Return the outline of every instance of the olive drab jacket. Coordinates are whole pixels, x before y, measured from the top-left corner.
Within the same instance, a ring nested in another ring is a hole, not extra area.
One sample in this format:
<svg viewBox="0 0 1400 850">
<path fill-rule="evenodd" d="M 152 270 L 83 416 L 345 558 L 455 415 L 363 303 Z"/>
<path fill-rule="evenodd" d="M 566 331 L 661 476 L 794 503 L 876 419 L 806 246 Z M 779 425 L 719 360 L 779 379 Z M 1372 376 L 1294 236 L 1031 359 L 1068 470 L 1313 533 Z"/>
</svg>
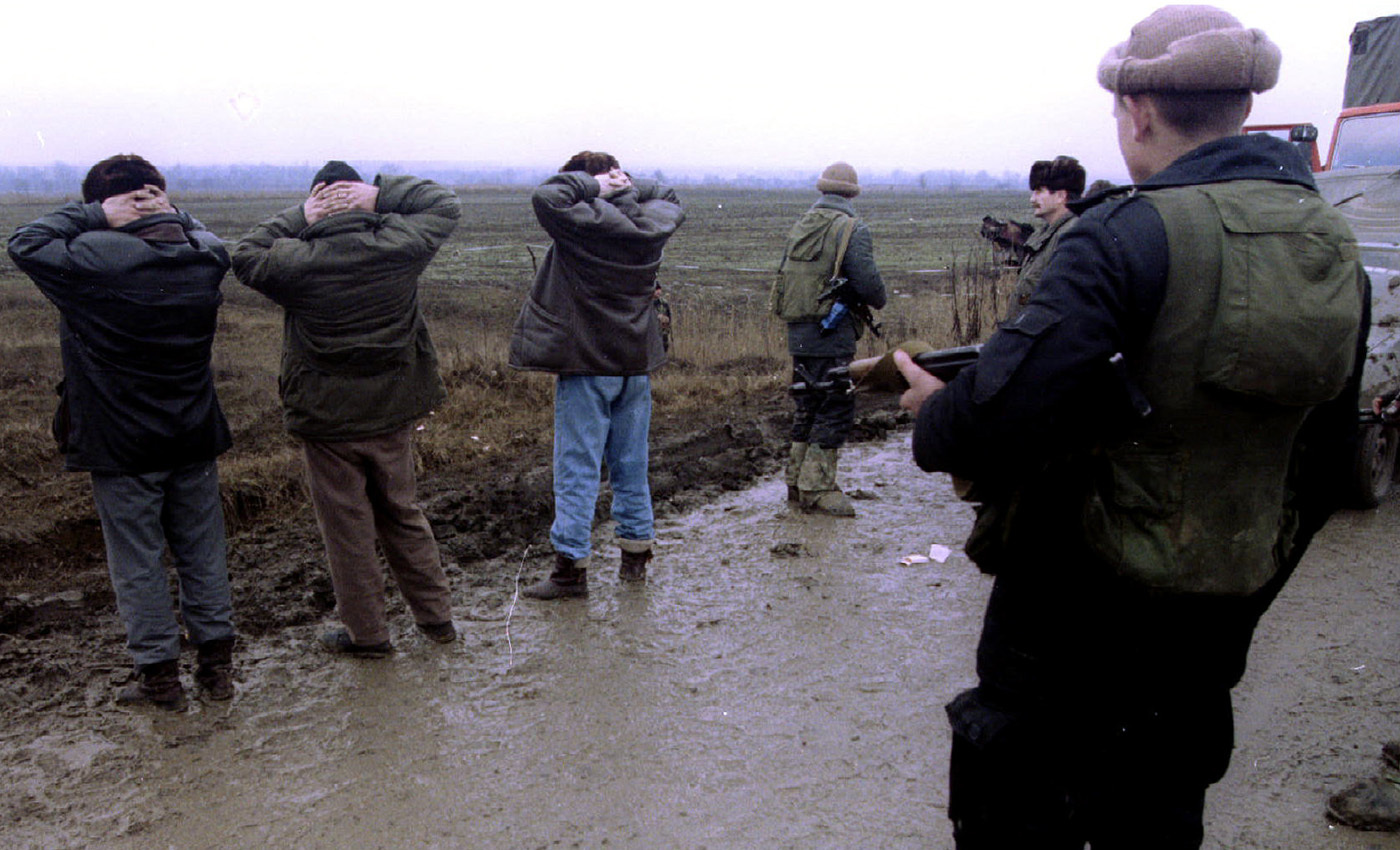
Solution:
<svg viewBox="0 0 1400 850">
<path fill-rule="evenodd" d="M 770 292 L 770 311 L 787 324 L 789 351 L 792 356 L 849 358 L 854 356 L 861 329 L 858 319 L 849 314 L 830 332 L 823 332 L 819 324 L 830 309 L 832 301 L 817 301 L 833 277 L 845 278 L 850 291 L 846 295 L 873 309 L 880 309 L 886 305 L 886 289 L 875 261 L 869 228 L 857 217 L 851 199 L 832 193 L 824 193 L 790 229 L 777 277 Z M 834 267 L 839 254 L 841 258 L 839 268 Z"/>
<path fill-rule="evenodd" d="M 220 284 L 230 264 L 223 242 L 184 212 L 151 215 L 115 229 L 109 227 L 100 203 L 73 203 L 16 230 L 7 244 L 10 256 L 58 309 L 64 380 L 55 430 L 67 469 L 119 474 L 155 472 L 213 459 L 231 446 L 231 434 L 217 400 L 211 366 L 211 353 L 221 299 Z"/>
<path fill-rule="evenodd" d="M 1245 595 L 1260 589 L 1277 571 L 1280 530 L 1288 528 L 1289 476 L 1295 441 L 1309 410 L 1340 395 L 1354 369 L 1366 284 L 1354 238 L 1347 224 L 1316 192 L 1303 186 L 1256 180 L 1144 190 L 1143 194 L 1161 216 L 1170 248 L 1167 286 L 1162 309 L 1128 374 L 1154 407 L 1153 413 L 1096 452 L 1085 515 L 1085 538 L 1106 563 L 1135 583 L 1166 591 Z"/>
<path fill-rule="evenodd" d="M 284 337 L 279 387 L 287 430 L 302 439 L 329 441 L 367 438 L 392 432 L 426 415 L 446 397 L 437 358 L 418 300 L 418 278 L 457 225 L 461 208 L 453 190 L 420 177 L 379 175 L 374 182 L 380 189 L 374 213 L 356 210 L 333 215 L 308 226 L 300 205 L 286 210 L 254 228 L 233 248 L 232 263 L 238 279 L 285 308 Z"/>
<path fill-rule="evenodd" d="M 1033 294 L 1049 264 L 1050 258 L 1063 233 L 1071 226 L 1077 217 L 1070 213 L 1052 224 L 1046 224 L 1036 229 L 1027 240 L 1025 244 L 1027 255 L 1018 273 L 1017 282 L 1009 309 L 1013 313 L 1025 305 Z"/>
</svg>

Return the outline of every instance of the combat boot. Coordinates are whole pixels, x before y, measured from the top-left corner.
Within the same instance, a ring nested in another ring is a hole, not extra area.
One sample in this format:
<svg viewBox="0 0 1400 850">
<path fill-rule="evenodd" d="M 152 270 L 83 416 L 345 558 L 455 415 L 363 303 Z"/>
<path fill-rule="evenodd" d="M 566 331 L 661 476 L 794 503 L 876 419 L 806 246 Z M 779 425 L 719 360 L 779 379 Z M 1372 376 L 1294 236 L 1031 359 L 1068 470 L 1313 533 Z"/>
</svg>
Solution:
<svg viewBox="0 0 1400 850">
<path fill-rule="evenodd" d="M 588 595 L 586 568 L 578 566 L 578 561 L 569 558 L 561 553 L 555 553 L 555 567 L 548 577 L 521 590 L 521 594 L 528 597 L 542 600 L 575 597 L 583 597 Z"/>
<path fill-rule="evenodd" d="M 623 539 L 619 541 L 621 548 L 621 557 L 619 575 L 620 581 L 635 582 L 645 581 L 647 574 L 647 566 L 653 555 L 651 546 L 652 541 L 635 541 Z"/>
<path fill-rule="evenodd" d="M 799 504 L 804 511 L 842 517 L 855 517 L 855 510 L 850 500 L 838 487 L 836 481 L 836 470 L 839 450 L 825 448 L 819 445 L 810 445 L 807 450 L 798 480 Z"/>
<path fill-rule="evenodd" d="M 809 447 L 808 442 L 791 442 L 789 456 L 786 467 L 785 474 L 787 489 L 787 498 L 789 502 L 798 502 L 800 493 L 798 485 L 800 473 Z"/>
<path fill-rule="evenodd" d="M 179 677 L 179 661 L 173 659 L 139 666 L 136 672 L 136 681 L 129 684 L 117 694 L 116 703 L 126 705 L 154 705 L 163 709 L 173 711 L 185 709 L 187 702 L 185 692 Z"/>
<path fill-rule="evenodd" d="M 209 699 L 220 701 L 230 699 L 234 693 L 232 670 L 232 653 L 234 642 L 233 638 L 209 640 L 197 646 L 197 666 L 194 679 Z"/>
</svg>

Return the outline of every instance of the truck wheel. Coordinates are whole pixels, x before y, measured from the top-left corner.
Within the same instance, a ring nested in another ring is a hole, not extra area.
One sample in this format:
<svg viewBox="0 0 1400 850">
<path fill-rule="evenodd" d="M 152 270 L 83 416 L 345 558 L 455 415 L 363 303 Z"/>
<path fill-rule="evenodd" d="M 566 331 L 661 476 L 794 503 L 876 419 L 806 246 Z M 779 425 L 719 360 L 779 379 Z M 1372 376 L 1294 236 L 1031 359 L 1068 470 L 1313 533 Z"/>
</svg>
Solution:
<svg viewBox="0 0 1400 850">
<path fill-rule="evenodd" d="M 1400 444 L 1396 428 L 1375 424 L 1362 425 L 1353 474 L 1353 504 L 1360 508 L 1372 508 L 1377 506 L 1390 490 L 1396 469 L 1397 448 Z"/>
</svg>

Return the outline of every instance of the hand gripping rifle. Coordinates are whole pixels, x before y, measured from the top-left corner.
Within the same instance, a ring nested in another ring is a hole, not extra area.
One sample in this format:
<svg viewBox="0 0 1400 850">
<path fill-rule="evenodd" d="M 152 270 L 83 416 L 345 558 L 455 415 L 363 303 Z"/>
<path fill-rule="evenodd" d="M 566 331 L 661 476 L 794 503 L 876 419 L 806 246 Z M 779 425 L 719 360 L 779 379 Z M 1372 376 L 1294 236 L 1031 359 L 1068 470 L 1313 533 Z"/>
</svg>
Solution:
<svg viewBox="0 0 1400 850">
<path fill-rule="evenodd" d="M 854 360 L 848 366 L 831 369 L 821 378 L 800 372 L 804 380 L 791 385 L 792 393 L 815 392 L 852 392 L 857 389 L 893 392 L 901 392 L 909 386 L 893 363 L 893 351 L 881 356 Z M 975 363 L 980 352 L 980 344 L 939 350 L 922 350 L 911 354 L 914 363 L 944 381 L 949 381 L 967 366 Z M 906 343 L 905 348 L 916 347 Z"/>
<path fill-rule="evenodd" d="M 909 385 L 894 363 L 892 350 L 881 356 L 852 361 L 848 366 L 831 369 L 818 381 L 803 371 L 804 381 L 792 385 L 791 392 L 852 392 L 858 388 L 878 391 L 903 392 Z M 912 341 L 900 345 L 918 366 L 946 383 L 950 381 L 965 368 L 977 361 L 982 346 L 974 345 L 929 351 L 923 343 Z M 1130 377 L 1122 352 L 1113 354 L 1107 361 L 1110 370 L 1121 388 L 1127 404 L 1139 419 L 1146 419 L 1153 411 L 1150 401 Z M 1394 406 L 1400 409 L 1400 400 Z"/>
</svg>

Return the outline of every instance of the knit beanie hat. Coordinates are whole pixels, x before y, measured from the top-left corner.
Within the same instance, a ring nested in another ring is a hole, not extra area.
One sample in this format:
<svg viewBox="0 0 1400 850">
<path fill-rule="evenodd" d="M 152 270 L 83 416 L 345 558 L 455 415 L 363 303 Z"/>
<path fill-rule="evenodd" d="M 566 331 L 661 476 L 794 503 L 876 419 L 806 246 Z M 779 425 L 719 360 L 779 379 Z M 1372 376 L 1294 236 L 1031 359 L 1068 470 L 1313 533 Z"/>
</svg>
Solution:
<svg viewBox="0 0 1400 850">
<path fill-rule="evenodd" d="M 1098 65 L 1098 82 L 1103 88 L 1121 95 L 1148 92 L 1246 91 L 1261 93 L 1277 83 L 1282 51 L 1260 29 L 1245 29 L 1235 17 L 1215 7 L 1200 5 L 1179 5 L 1160 8 L 1132 28 L 1129 39 L 1109 50 Z"/>
<path fill-rule="evenodd" d="M 826 167 L 816 184 L 816 188 L 823 193 L 832 193 L 848 198 L 854 198 L 859 194 L 860 189 L 856 172 L 852 166 L 845 162 L 839 161 Z"/>
<path fill-rule="evenodd" d="M 316 174 L 313 178 L 311 188 L 314 189 L 316 185 L 324 183 L 328 185 L 337 182 L 364 182 L 356 170 L 343 161 L 333 160 L 327 162 Z"/>
</svg>

